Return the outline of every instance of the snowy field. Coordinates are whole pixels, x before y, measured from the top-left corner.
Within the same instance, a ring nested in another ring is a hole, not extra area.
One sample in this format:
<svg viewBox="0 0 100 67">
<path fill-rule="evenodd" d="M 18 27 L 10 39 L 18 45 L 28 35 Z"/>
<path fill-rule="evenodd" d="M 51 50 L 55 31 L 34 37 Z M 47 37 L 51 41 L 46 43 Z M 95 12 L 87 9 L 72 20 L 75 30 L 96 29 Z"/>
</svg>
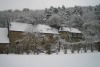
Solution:
<svg viewBox="0 0 100 67">
<path fill-rule="evenodd" d="M 8 54 L 10 55 L 2 54 L 0 56 L 0 67 L 100 67 L 100 53 L 83 53 L 81 54 L 72 54 L 58 55 L 22 55 Z"/>
</svg>

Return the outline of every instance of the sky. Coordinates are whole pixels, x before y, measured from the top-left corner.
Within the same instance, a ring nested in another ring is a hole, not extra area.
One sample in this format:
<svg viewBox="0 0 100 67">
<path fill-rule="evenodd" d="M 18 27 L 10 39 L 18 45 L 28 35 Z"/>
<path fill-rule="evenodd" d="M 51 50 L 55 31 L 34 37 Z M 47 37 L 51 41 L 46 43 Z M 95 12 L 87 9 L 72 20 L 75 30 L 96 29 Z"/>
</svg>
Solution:
<svg viewBox="0 0 100 67">
<path fill-rule="evenodd" d="M 57 7 L 59 6 L 62 7 L 60 6 L 65 5 L 65 7 L 74 7 L 75 5 L 80 6 L 90 6 L 88 5 L 94 6 L 100 4 L 100 0 L 0 0 L 0 10 L 5 10 L 10 9 L 14 10 L 17 9 L 22 10 L 23 8 L 36 9 L 42 9 L 49 8 L 51 6 Z"/>
</svg>

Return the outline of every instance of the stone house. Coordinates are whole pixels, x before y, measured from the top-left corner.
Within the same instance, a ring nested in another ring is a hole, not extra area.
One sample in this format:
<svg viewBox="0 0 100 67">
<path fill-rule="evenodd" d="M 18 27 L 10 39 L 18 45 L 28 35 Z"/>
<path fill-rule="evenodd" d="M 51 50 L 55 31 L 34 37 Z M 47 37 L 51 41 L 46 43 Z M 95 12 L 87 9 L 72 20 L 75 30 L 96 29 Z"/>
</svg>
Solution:
<svg viewBox="0 0 100 67">
<path fill-rule="evenodd" d="M 51 45 L 51 44 L 55 44 L 58 38 L 59 33 L 58 33 L 58 30 L 47 25 L 39 24 L 34 27 L 33 27 L 33 33 L 37 33 L 37 35 L 36 34 L 34 39 L 35 41 L 34 41 L 34 44 L 42 45 L 42 47 L 46 45 Z M 38 36 L 37 36 L 38 35 Z"/>
<path fill-rule="evenodd" d="M 26 47 L 32 48 L 30 47 L 34 46 L 34 44 L 37 45 L 37 46 L 43 44 L 41 45 L 46 45 L 55 43 L 56 39 L 57 41 L 57 36 L 59 35 L 58 30 L 54 28 L 49 27 L 51 26 L 39 24 L 37 25 L 33 25 L 25 23 L 13 22 L 10 23 L 9 31 L 9 35 L 11 48 L 15 48 L 14 49 L 17 47 L 15 46 L 19 44 L 23 45 L 24 48 L 22 49 L 27 50 L 28 48 Z"/>
<path fill-rule="evenodd" d="M 22 47 L 27 44 L 30 44 L 32 39 L 31 38 L 33 37 L 29 37 L 28 43 L 24 38 L 26 36 L 25 31 L 29 25 L 30 26 L 32 25 L 30 24 L 17 22 L 11 22 L 9 25 L 9 33 L 10 45 L 12 49 L 11 51 L 13 51 L 16 47 L 17 46 L 22 46 Z"/>
</svg>

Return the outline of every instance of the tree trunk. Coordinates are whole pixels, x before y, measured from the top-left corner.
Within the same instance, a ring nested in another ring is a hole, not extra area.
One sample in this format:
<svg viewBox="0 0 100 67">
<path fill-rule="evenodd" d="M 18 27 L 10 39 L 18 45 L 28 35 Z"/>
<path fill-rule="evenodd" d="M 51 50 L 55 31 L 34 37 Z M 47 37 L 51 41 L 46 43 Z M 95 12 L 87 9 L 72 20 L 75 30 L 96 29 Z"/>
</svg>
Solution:
<svg viewBox="0 0 100 67">
<path fill-rule="evenodd" d="M 91 43 L 90 49 L 91 47 L 91 52 L 93 52 L 93 45 Z"/>
</svg>

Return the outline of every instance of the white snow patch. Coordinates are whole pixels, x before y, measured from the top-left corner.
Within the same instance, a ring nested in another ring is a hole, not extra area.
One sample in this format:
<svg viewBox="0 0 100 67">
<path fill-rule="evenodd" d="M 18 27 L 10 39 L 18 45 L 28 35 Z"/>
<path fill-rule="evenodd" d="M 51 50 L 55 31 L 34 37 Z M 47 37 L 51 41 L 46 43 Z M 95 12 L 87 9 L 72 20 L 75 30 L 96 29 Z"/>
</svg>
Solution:
<svg viewBox="0 0 100 67">
<path fill-rule="evenodd" d="M 6 28 L 0 28 L 0 43 L 9 43 L 8 33 L 8 29 Z"/>
<path fill-rule="evenodd" d="M 59 55 L 3 55 L 5 54 L 1 55 L 0 56 L 0 67 L 100 67 L 100 53 L 86 53 L 82 54 L 73 54 Z"/>
</svg>

